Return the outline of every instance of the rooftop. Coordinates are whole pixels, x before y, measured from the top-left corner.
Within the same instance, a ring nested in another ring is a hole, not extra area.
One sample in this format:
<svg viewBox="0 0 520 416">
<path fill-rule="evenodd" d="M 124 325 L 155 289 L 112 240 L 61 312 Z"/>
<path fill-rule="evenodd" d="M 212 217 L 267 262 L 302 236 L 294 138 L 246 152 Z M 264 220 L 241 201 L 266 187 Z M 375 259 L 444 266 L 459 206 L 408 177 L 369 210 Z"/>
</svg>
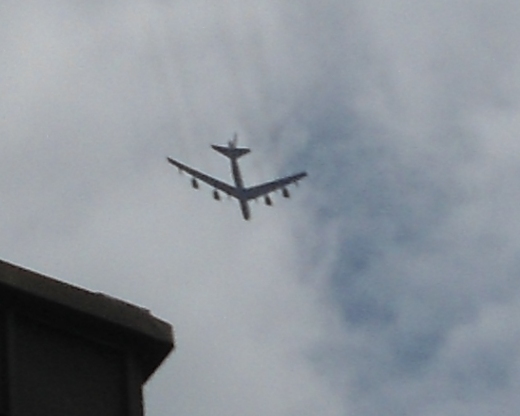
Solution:
<svg viewBox="0 0 520 416">
<path fill-rule="evenodd" d="M 89 333 L 109 334 L 113 337 L 123 337 L 137 352 L 141 360 L 143 373 L 146 379 L 153 373 L 174 347 L 173 332 L 170 324 L 153 316 L 148 310 L 100 293 L 88 291 L 43 275 L 0 260 L 0 297 L 5 302 L 20 308 L 35 307 L 44 314 L 52 317 L 69 326 L 73 325 L 87 328 Z"/>
</svg>

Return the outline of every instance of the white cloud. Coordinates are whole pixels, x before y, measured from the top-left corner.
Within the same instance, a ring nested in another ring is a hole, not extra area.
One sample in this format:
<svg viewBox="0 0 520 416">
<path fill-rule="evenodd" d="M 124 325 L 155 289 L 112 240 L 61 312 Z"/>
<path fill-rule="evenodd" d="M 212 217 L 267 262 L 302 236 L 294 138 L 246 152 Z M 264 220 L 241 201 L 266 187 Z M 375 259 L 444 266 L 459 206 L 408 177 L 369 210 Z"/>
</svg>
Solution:
<svg viewBox="0 0 520 416">
<path fill-rule="evenodd" d="M 71 2 L 9 2 L 3 6 L 0 47 L 0 69 L 2 233 L 2 256 L 21 265 L 143 305 L 175 324 L 178 348 L 147 387 L 148 414 L 304 414 L 512 414 L 517 407 L 518 356 L 514 348 L 519 327 L 513 318 L 518 309 L 518 149 L 517 140 L 519 51 L 517 42 L 519 6 L 510 1 L 486 2 L 337 1 L 285 3 L 274 0 L 260 2 L 160 1 Z M 307 168 L 311 174 L 288 202 L 277 197 L 273 208 L 253 204 L 253 222 L 243 223 L 234 201 L 213 202 L 209 188 L 192 193 L 188 180 L 169 167 L 163 158 L 168 154 L 224 179 L 230 177 L 226 161 L 206 145 L 227 140 L 235 130 L 254 151 L 243 163 L 247 183 L 263 181 L 292 169 Z"/>
<path fill-rule="evenodd" d="M 343 404 L 311 358 L 318 346 L 327 343 L 337 324 L 320 295 L 319 276 L 311 276 L 313 268 L 325 267 L 300 260 L 305 254 L 296 236 L 308 235 L 303 229 L 301 197 L 284 203 L 277 197 L 274 209 L 253 205 L 253 222 L 244 223 L 235 202 L 213 203 L 209 188 L 193 194 L 187 181 L 164 161 L 168 153 L 220 176 L 229 175 L 224 159 L 211 153 L 207 143 L 227 141 L 234 130 L 240 131 L 244 143 L 258 149 L 243 166 L 248 180 L 268 180 L 281 168 L 284 155 L 277 148 L 276 159 L 268 160 L 272 126 L 281 121 L 293 102 L 291 92 L 304 89 L 304 78 L 290 77 L 296 66 L 284 54 L 293 44 L 283 38 L 284 30 L 275 1 L 262 6 L 237 2 L 215 5 L 210 2 L 168 4 L 155 2 L 99 2 L 89 5 L 59 1 L 47 4 L 10 4 L 5 7 L 2 52 L 3 69 L 1 106 L 4 110 L 1 183 L 4 198 L 2 245 L 4 258 L 79 285 L 141 304 L 175 325 L 178 348 L 151 383 L 147 394 L 148 414 L 162 414 L 166 411 L 194 414 L 316 414 L 340 414 Z"/>
</svg>

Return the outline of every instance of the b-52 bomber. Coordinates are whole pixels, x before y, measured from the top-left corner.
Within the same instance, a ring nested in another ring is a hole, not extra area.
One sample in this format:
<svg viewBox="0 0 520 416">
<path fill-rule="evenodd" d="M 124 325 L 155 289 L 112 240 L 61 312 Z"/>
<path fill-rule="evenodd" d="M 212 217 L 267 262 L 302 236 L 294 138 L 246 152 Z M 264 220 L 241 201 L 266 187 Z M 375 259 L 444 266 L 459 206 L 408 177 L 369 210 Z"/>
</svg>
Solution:
<svg viewBox="0 0 520 416">
<path fill-rule="evenodd" d="M 255 186 L 245 188 L 238 162 L 238 158 L 250 152 L 250 148 L 245 148 L 237 147 L 237 135 L 235 134 L 233 140 L 229 141 L 227 146 L 211 145 L 213 149 L 230 159 L 231 166 L 231 170 L 235 185 L 228 184 L 185 165 L 167 156 L 168 162 L 177 167 L 180 172 L 185 172 L 192 176 L 191 183 L 194 189 L 199 189 L 198 180 L 204 182 L 213 187 L 213 196 L 215 200 L 220 200 L 219 190 L 229 196 L 237 199 L 240 205 L 242 215 L 245 220 L 249 220 L 251 216 L 250 212 L 249 201 L 263 196 L 266 205 L 271 206 L 272 201 L 269 195 L 272 192 L 281 189 L 283 197 L 289 198 L 290 196 L 287 186 L 297 182 L 308 175 L 306 172 L 301 172 L 294 175 L 282 178 Z"/>
</svg>

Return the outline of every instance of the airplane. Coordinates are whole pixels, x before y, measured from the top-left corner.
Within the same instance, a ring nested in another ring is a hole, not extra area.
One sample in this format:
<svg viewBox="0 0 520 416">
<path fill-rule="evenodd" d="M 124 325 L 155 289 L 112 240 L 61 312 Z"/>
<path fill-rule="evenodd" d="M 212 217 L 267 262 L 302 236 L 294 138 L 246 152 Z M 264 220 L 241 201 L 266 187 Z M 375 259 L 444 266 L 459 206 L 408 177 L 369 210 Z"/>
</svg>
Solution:
<svg viewBox="0 0 520 416">
<path fill-rule="evenodd" d="M 194 189 L 198 189 L 199 187 L 197 180 L 204 182 L 213 187 L 213 196 L 215 200 L 220 200 L 219 190 L 225 194 L 238 200 L 241 209 L 242 215 L 245 220 L 249 220 L 251 217 L 250 209 L 248 201 L 260 197 L 264 197 L 265 204 L 271 207 L 272 201 L 268 194 L 281 188 L 283 197 L 287 198 L 291 197 L 286 186 L 297 182 L 308 175 L 306 172 L 301 172 L 294 175 L 282 178 L 251 187 L 245 187 L 237 159 L 250 152 L 250 148 L 237 147 L 237 135 L 235 134 L 233 140 L 229 141 L 228 146 L 210 145 L 213 149 L 230 159 L 232 176 L 235 184 L 231 185 L 209 176 L 167 156 L 167 161 L 178 168 L 180 172 L 185 172 L 192 176 L 191 183 Z"/>
</svg>

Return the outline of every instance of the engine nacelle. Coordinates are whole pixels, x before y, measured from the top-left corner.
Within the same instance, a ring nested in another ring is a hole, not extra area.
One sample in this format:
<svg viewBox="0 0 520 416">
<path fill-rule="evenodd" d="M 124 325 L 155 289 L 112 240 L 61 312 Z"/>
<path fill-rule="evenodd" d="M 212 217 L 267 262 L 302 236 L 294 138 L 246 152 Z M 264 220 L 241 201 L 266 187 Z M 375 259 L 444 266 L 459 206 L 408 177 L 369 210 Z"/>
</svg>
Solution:
<svg viewBox="0 0 520 416">
<path fill-rule="evenodd" d="M 218 201 L 220 201 L 221 197 L 220 199 L 220 195 L 217 190 L 213 190 L 213 198 Z"/>
<path fill-rule="evenodd" d="M 199 187 L 197 180 L 194 178 L 192 178 L 191 183 L 193 188 L 198 189 Z"/>
<path fill-rule="evenodd" d="M 284 198 L 290 198 L 290 194 L 287 188 L 282 188 L 282 194 Z"/>
<path fill-rule="evenodd" d="M 268 206 L 272 206 L 272 201 L 271 199 L 267 194 L 264 199 L 266 205 Z"/>
</svg>

